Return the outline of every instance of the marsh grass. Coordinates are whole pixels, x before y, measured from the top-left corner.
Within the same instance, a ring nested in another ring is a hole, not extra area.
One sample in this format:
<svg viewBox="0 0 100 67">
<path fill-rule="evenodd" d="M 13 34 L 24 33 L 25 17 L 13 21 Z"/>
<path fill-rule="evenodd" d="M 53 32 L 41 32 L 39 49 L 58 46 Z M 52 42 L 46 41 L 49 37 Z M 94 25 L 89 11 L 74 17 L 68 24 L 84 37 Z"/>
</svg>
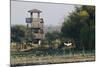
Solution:
<svg viewBox="0 0 100 67">
<path fill-rule="evenodd" d="M 27 64 L 31 65 L 30 64 L 34 65 L 41 64 L 45 64 L 60 63 L 64 63 L 75 62 L 90 61 L 94 61 L 95 59 L 95 55 L 94 51 L 85 51 L 85 55 L 82 54 L 82 51 L 74 51 L 74 53 L 69 51 L 69 50 L 66 49 L 66 50 L 61 49 L 63 50 L 53 49 L 32 49 L 34 50 L 26 51 L 11 51 L 11 65 L 29 65 Z"/>
</svg>

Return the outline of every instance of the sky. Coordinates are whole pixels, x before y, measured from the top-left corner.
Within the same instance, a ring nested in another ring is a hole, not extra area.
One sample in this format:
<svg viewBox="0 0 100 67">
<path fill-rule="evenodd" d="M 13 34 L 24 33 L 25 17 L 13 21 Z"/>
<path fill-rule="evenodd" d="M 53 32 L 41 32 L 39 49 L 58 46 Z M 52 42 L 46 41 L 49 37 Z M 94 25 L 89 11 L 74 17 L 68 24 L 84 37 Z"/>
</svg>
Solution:
<svg viewBox="0 0 100 67">
<path fill-rule="evenodd" d="M 25 18 L 29 17 L 30 14 L 26 11 L 33 9 L 38 9 L 42 11 L 41 15 L 40 13 L 41 16 L 44 20 L 44 25 L 61 25 L 63 22 L 66 15 L 66 18 L 69 14 L 70 13 L 75 10 L 75 6 L 77 5 L 62 4 L 49 3 L 35 2 L 34 1 L 32 2 L 18 1 L 11 1 L 11 25 L 19 24 L 26 25 Z"/>
</svg>

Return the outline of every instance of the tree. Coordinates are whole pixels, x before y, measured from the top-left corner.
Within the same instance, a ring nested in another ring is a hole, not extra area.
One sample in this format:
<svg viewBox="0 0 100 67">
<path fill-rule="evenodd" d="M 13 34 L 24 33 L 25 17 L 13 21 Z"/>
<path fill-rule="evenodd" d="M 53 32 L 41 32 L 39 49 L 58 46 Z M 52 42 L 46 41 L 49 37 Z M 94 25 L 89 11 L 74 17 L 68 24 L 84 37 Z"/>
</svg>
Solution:
<svg viewBox="0 0 100 67">
<path fill-rule="evenodd" d="M 26 27 L 22 25 L 13 25 L 15 26 L 11 26 L 11 42 L 21 42 L 24 38 L 25 40 L 25 35 Z"/>
<path fill-rule="evenodd" d="M 84 45 L 84 49 L 95 49 L 95 7 L 93 6 L 83 6 L 79 7 L 76 7 L 75 11 L 71 13 L 70 14 L 67 19 L 64 20 L 63 24 L 61 29 L 62 37 L 66 38 L 70 38 L 74 39 L 76 44 L 77 48 L 81 48 L 78 46 L 82 46 L 83 47 Z"/>
<path fill-rule="evenodd" d="M 58 31 L 55 31 L 51 32 L 47 32 L 45 35 L 45 37 L 48 42 L 49 46 L 53 46 L 56 39 L 57 40 L 58 38 L 58 41 L 60 37 L 60 33 Z"/>
</svg>

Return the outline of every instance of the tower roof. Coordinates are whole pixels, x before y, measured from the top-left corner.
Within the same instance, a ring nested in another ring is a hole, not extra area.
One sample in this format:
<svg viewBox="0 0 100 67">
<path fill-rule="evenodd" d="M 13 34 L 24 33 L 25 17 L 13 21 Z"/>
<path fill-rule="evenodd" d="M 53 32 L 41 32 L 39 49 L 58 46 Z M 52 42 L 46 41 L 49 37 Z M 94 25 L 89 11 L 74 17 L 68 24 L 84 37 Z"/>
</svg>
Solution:
<svg viewBox="0 0 100 67">
<path fill-rule="evenodd" d="M 39 13 L 43 12 L 37 9 L 31 9 L 33 10 L 29 10 L 28 12 L 33 13 Z"/>
</svg>

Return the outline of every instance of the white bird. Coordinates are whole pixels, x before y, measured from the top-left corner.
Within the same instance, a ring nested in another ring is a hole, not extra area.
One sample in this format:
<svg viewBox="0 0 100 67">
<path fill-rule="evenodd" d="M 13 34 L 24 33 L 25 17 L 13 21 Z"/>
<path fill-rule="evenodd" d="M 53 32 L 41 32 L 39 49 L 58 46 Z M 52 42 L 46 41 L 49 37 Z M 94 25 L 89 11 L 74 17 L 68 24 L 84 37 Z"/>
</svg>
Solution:
<svg viewBox="0 0 100 67">
<path fill-rule="evenodd" d="M 73 44 L 71 43 L 64 43 L 65 46 L 71 46 Z"/>
<path fill-rule="evenodd" d="M 41 40 L 39 40 L 38 44 L 41 45 Z"/>
</svg>

